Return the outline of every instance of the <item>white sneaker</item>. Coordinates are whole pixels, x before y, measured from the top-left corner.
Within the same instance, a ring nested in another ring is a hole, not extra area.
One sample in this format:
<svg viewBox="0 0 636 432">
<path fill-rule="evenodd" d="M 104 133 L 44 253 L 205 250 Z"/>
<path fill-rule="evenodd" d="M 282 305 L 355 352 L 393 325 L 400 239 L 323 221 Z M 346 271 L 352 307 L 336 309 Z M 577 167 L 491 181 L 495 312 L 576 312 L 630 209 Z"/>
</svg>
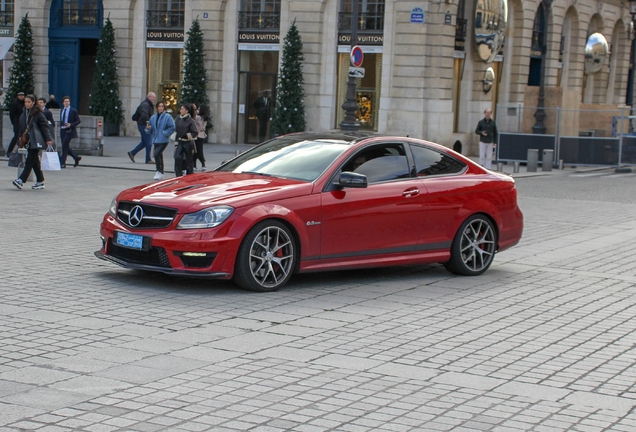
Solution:
<svg viewBox="0 0 636 432">
<path fill-rule="evenodd" d="M 207 170 L 205 166 L 202 166 L 199 171 L 202 172 L 206 172 Z"/>
<path fill-rule="evenodd" d="M 164 174 L 161 174 L 163 173 L 157 171 L 154 177 L 154 180 L 162 180 L 164 178 Z"/>
</svg>

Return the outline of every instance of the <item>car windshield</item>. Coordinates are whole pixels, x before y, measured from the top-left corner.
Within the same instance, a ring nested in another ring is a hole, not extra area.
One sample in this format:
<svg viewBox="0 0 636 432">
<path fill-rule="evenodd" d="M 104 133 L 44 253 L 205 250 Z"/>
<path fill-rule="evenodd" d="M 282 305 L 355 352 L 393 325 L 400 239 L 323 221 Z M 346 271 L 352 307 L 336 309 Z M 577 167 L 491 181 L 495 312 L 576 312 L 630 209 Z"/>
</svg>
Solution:
<svg viewBox="0 0 636 432">
<path fill-rule="evenodd" d="M 290 137 L 282 137 L 256 147 L 218 168 L 217 171 L 240 173 L 251 173 L 302 180 L 310 182 L 314 180 L 341 154 L 349 147 L 349 142 L 341 140 L 325 139 L 308 140 Z"/>
</svg>

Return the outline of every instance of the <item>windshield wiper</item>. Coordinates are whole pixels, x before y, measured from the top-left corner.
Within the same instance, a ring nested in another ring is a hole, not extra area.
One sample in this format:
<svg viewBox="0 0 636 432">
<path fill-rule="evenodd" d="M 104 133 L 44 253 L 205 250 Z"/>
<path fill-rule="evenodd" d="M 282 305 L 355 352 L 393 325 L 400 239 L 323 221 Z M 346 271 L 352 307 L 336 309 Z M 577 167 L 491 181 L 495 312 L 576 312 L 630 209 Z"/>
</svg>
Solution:
<svg viewBox="0 0 636 432">
<path fill-rule="evenodd" d="M 243 171 L 240 173 L 247 174 L 251 174 L 260 175 L 268 177 L 275 177 L 274 175 L 266 173 L 253 171 Z"/>
</svg>

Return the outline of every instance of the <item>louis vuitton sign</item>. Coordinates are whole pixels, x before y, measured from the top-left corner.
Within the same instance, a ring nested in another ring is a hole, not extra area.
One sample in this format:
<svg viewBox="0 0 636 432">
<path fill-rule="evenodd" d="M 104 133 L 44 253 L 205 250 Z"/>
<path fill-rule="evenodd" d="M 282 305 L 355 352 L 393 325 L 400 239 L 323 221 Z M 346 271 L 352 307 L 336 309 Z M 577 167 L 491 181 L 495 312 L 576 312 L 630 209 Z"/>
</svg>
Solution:
<svg viewBox="0 0 636 432">
<path fill-rule="evenodd" d="M 147 30 L 147 36 L 146 40 L 149 41 L 175 42 L 184 42 L 184 31 L 173 31 L 151 30 Z"/>
</svg>

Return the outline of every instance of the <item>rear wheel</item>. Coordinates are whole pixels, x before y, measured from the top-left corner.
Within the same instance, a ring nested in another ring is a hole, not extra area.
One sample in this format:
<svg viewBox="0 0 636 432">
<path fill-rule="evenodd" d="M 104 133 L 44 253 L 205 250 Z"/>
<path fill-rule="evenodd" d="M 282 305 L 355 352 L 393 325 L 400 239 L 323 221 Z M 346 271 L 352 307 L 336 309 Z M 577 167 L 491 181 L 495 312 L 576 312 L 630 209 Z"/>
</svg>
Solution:
<svg viewBox="0 0 636 432">
<path fill-rule="evenodd" d="M 268 220 L 259 223 L 252 228 L 245 237 L 239 249 L 235 267 L 234 281 L 242 288 L 253 291 L 264 292 L 275 291 L 287 283 L 291 276 L 296 262 L 296 251 L 292 232 L 282 223 L 275 220 Z"/>
<path fill-rule="evenodd" d="M 450 272 L 461 275 L 470 276 L 480 275 L 488 269 L 494 258 L 497 242 L 495 229 L 491 220 L 486 215 L 473 215 L 464 222 L 456 234 L 451 247 L 451 259 L 444 265 Z"/>
</svg>

